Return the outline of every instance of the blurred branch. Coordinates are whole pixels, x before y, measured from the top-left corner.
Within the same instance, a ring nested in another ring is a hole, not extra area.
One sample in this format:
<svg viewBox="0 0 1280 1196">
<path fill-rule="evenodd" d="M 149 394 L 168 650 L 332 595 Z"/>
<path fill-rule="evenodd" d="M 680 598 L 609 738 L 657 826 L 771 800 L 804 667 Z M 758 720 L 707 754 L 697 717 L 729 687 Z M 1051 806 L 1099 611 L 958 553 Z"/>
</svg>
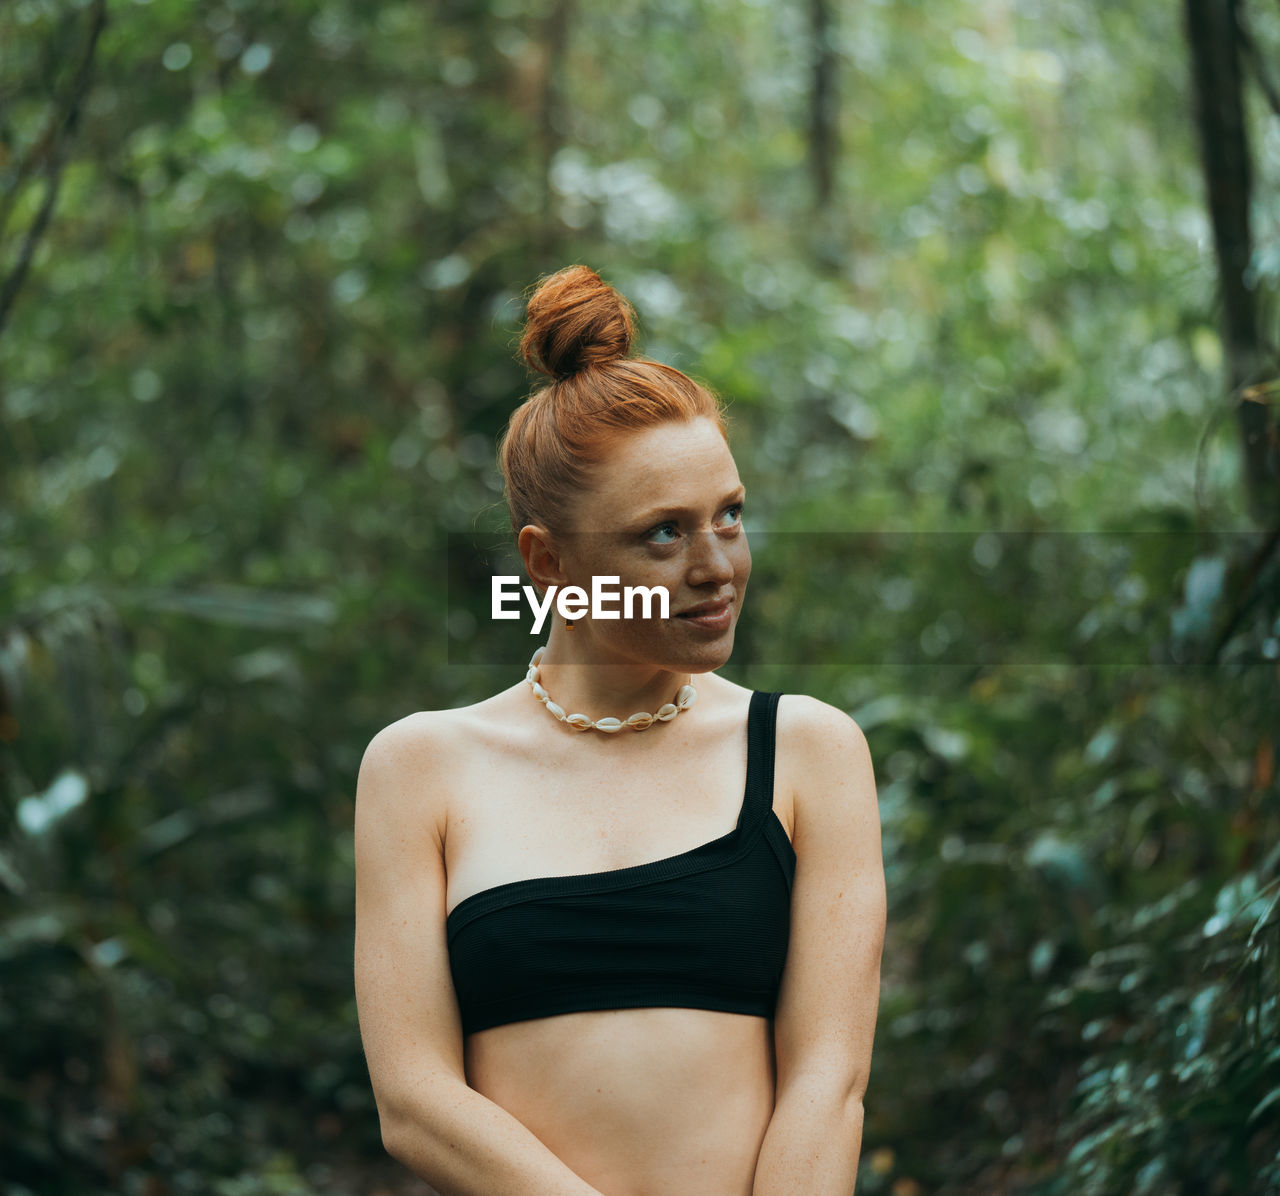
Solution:
<svg viewBox="0 0 1280 1196">
<path fill-rule="evenodd" d="M 1224 402 L 1216 404 L 1212 407 L 1201 431 L 1196 450 L 1194 472 L 1194 488 L 1196 511 L 1203 515 L 1208 505 L 1204 495 L 1204 481 L 1207 468 L 1207 452 L 1211 436 L 1226 413 L 1248 402 L 1261 404 L 1269 410 L 1273 402 L 1273 396 L 1280 394 L 1280 379 L 1273 379 L 1248 385 L 1241 385 L 1234 388 Z M 1274 452 L 1274 432 L 1268 432 L 1269 450 Z M 1157 464 L 1152 457 L 1153 468 Z"/>
<path fill-rule="evenodd" d="M 40 209 L 28 229 L 16 262 L 0 284 L 0 333 L 2 333 L 10 310 L 25 279 L 36 250 L 50 220 L 59 193 L 67 137 L 78 116 L 80 106 L 88 89 L 98 41 L 106 23 L 106 0 L 95 0 L 91 14 L 89 35 L 65 103 L 60 109 L 56 107 L 46 127 L 19 164 L 13 184 L 0 204 L 0 236 L 4 231 L 25 177 L 43 160 L 46 190 Z"/>
<path fill-rule="evenodd" d="M 1238 28 L 1241 45 L 1250 64 L 1253 76 L 1274 114 L 1280 117 L 1280 95 L 1269 75 L 1267 68 L 1248 23 L 1245 8 L 1239 11 L 1239 21 Z"/>
<path fill-rule="evenodd" d="M 1272 529 L 1264 539 L 1248 564 L 1235 604 L 1211 650 L 1207 663 L 1215 664 L 1224 646 L 1235 632 L 1244 616 L 1267 590 L 1256 582 L 1271 557 L 1275 555 L 1280 545 L 1280 526 Z"/>
<path fill-rule="evenodd" d="M 1258 45 L 1243 27 L 1239 33 L 1253 70 L 1253 77 L 1275 114 L 1280 118 L 1280 95 L 1270 77 L 1258 51 Z"/>
</svg>

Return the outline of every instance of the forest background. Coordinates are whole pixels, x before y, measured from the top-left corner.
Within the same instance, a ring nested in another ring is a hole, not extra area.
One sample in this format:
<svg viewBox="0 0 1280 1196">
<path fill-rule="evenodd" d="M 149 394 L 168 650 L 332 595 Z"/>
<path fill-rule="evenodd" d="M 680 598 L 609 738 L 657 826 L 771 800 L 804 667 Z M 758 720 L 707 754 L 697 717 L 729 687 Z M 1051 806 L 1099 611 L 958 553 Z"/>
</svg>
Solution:
<svg viewBox="0 0 1280 1196">
<path fill-rule="evenodd" d="M 852 713 L 870 740 L 881 808 L 890 917 L 858 1193 L 1259 1193 L 1280 1191 L 1280 824 L 1276 777 L 1278 621 L 1275 381 L 1280 250 L 1280 7 L 1262 0 L 929 0 L 661 0 L 383 3 L 349 0 L 8 0 L 0 9 L 0 1190 L 6 1196 L 422 1192 L 382 1151 L 352 997 L 353 798 L 362 750 L 379 728 L 413 711 L 466 704 L 510 683 L 524 663 L 488 646 L 447 585 L 455 537 L 505 535 L 494 440 L 531 383 L 512 353 L 527 285 L 575 260 L 593 265 L 637 304 L 645 353 L 696 374 L 728 400 L 756 565 L 729 677 L 747 686 L 809 692 Z"/>
</svg>

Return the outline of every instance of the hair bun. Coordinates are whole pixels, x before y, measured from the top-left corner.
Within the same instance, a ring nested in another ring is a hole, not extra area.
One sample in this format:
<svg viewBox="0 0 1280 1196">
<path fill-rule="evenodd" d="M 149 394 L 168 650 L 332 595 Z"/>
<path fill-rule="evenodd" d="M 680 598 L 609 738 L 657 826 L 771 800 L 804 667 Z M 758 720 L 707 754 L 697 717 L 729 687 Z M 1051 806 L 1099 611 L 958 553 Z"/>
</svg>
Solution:
<svg viewBox="0 0 1280 1196">
<path fill-rule="evenodd" d="M 584 369 L 628 357 L 634 328 L 634 312 L 625 298 L 587 266 L 572 265 L 541 280 L 529 301 L 524 331 L 520 343 L 520 354 L 529 366 L 560 381 Z"/>
</svg>

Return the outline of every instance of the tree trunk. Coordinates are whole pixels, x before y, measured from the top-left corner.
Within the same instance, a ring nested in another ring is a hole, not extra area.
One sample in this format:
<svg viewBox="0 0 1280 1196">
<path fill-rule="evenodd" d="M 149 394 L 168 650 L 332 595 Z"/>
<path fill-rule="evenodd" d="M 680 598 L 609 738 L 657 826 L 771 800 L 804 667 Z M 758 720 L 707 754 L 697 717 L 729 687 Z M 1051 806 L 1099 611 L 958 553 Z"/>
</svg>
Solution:
<svg viewBox="0 0 1280 1196">
<path fill-rule="evenodd" d="M 829 0 L 810 0 L 811 34 L 811 70 L 809 154 L 815 205 L 820 213 L 831 206 L 834 193 L 834 180 L 838 133 L 837 129 L 836 60 Z"/>
<path fill-rule="evenodd" d="M 1229 389 L 1236 400 L 1248 498 L 1252 513 L 1261 523 L 1274 523 L 1277 503 L 1277 453 L 1268 392 L 1248 389 L 1260 380 L 1265 365 L 1256 298 L 1247 277 L 1252 252 L 1250 210 L 1252 175 L 1244 108 L 1240 53 L 1239 0 L 1184 0 L 1184 15 L 1194 82 L 1196 119 L 1219 274 L 1222 325 Z"/>
<path fill-rule="evenodd" d="M 545 72 L 543 83 L 539 133 L 543 195 L 541 216 L 536 234 L 536 251 L 539 258 L 546 263 L 558 240 L 551 172 L 555 155 L 561 145 L 563 130 L 563 95 L 566 53 L 573 11 L 573 0 L 552 0 L 545 28 Z"/>
<path fill-rule="evenodd" d="M 810 84 L 809 163 L 816 217 L 813 233 L 813 249 L 819 264 L 832 269 L 838 266 L 841 257 L 835 206 L 835 181 L 839 148 L 837 77 L 838 66 L 831 0 L 810 0 L 811 68 Z"/>
</svg>

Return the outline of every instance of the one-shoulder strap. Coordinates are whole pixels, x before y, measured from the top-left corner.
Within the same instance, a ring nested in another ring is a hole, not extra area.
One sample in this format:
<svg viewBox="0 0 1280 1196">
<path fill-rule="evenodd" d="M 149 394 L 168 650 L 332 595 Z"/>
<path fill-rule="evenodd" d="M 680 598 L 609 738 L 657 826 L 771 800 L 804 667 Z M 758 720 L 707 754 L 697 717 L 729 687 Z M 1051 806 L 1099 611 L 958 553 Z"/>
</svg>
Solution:
<svg viewBox="0 0 1280 1196">
<path fill-rule="evenodd" d="M 748 754 L 746 792 L 743 807 L 742 831 L 748 833 L 768 817 L 773 805 L 774 774 L 777 706 L 783 693 L 754 690 L 751 695 L 748 717 Z"/>
</svg>

